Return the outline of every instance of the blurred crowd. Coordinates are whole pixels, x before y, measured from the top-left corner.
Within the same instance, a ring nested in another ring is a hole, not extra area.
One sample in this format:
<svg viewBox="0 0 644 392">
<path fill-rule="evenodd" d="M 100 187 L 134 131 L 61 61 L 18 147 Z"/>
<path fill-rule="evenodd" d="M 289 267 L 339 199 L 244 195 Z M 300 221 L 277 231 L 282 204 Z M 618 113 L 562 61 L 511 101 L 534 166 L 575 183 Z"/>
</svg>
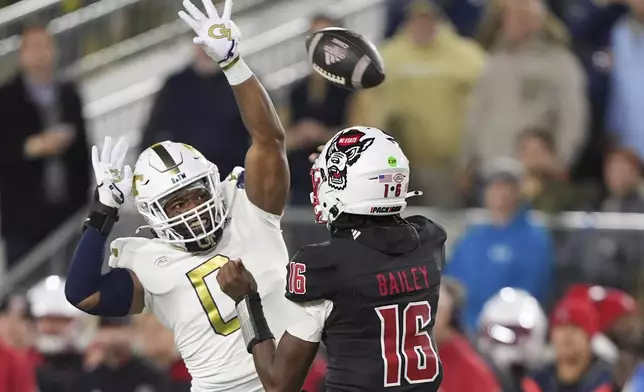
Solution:
<svg viewBox="0 0 644 392">
<path fill-rule="evenodd" d="M 382 53 L 388 79 L 376 89 L 355 93 L 332 86 L 315 73 L 293 84 L 287 101 L 278 103 L 284 126 L 292 178 L 291 205 L 308 205 L 311 186 L 308 156 L 338 130 L 354 123 L 380 127 L 395 136 L 411 160 L 413 186 L 425 193 L 415 203 L 443 209 L 484 208 L 490 219 L 467 229 L 449 252 L 434 333 L 445 369 L 443 392 L 479 391 L 570 392 L 644 391 L 644 325 L 639 309 L 642 303 L 644 238 L 641 232 L 590 228 L 568 232 L 552 232 L 531 212 L 593 211 L 619 213 L 644 213 L 642 174 L 644 140 L 644 0 L 388 0 Z M 13 266 L 68 217 L 84 207 L 91 195 L 87 137 L 80 96 L 74 82 L 58 78 L 55 68 L 56 46 L 45 28 L 33 25 L 25 29 L 20 51 L 20 72 L 0 89 L 0 218 L 9 266 Z M 31 289 L 25 297 L 17 293 L 4 299 L 0 311 L 0 356 L 14 359 L 0 362 L 0 391 L 30 391 L 36 383 L 41 391 L 133 391 L 186 390 L 190 378 L 176 354 L 171 336 L 150 316 L 126 320 L 86 319 L 54 294 L 65 281 L 53 276 Z M 201 49 L 195 47 L 194 58 L 185 68 L 170 76 L 157 96 L 142 134 L 140 148 L 168 139 L 194 145 L 225 174 L 243 163 L 249 140 L 226 78 Z M 342 24 L 329 14 L 311 17 L 310 31 Z M 309 392 L 317 391 L 325 367 L 322 355 L 311 374 Z"/>
</svg>

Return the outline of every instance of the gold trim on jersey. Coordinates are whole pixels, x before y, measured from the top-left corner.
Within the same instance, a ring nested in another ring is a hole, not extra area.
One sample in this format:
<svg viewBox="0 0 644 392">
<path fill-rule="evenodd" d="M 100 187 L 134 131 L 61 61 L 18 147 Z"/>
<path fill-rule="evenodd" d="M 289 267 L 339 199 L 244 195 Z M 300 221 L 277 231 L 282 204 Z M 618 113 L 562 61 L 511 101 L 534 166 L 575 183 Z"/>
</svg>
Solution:
<svg viewBox="0 0 644 392">
<path fill-rule="evenodd" d="M 225 264 L 229 261 L 228 257 L 221 255 L 216 255 L 193 269 L 186 274 L 196 292 L 200 302 L 209 319 L 211 325 L 216 334 L 227 336 L 240 329 L 240 323 L 237 316 L 226 322 L 221 315 L 213 296 L 205 281 L 206 277 L 214 273 Z"/>
</svg>

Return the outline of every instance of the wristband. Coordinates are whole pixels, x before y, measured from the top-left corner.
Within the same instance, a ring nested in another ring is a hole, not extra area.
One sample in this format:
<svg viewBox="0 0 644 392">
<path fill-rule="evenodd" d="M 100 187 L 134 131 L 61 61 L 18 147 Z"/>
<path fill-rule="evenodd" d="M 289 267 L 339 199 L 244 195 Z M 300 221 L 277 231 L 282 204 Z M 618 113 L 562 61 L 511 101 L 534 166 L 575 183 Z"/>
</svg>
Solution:
<svg viewBox="0 0 644 392">
<path fill-rule="evenodd" d="M 91 227 L 95 229 L 100 233 L 106 236 L 109 235 L 114 225 L 119 219 L 117 208 L 107 206 L 101 203 L 98 199 L 98 188 L 95 192 L 95 199 L 90 207 L 90 211 L 84 225 L 84 229 L 87 227 Z"/>
<path fill-rule="evenodd" d="M 243 59 L 239 56 L 227 65 L 221 67 L 230 85 L 233 86 L 238 85 L 244 82 L 250 78 L 254 75 L 252 71 L 246 64 Z"/>
<path fill-rule="evenodd" d="M 246 294 L 236 301 L 237 303 L 236 308 L 243 338 L 246 345 L 248 353 L 252 353 L 252 348 L 257 344 L 265 340 L 275 338 L 270 330 L 264 315 L 260 295 L 256 292 L 254 293 Z"/>
</svg>

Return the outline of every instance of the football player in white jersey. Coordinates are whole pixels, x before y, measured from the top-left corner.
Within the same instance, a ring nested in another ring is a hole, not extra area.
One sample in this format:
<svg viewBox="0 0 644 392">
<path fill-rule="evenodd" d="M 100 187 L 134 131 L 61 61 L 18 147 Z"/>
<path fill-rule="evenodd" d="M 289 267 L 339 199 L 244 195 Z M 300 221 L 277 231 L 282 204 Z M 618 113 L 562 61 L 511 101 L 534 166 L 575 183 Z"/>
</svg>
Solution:
<svg viewBox="0 0 644 392">
<path fill-rule="evenodd" d="M 284 146 L 285 134 L 267 93 L 239 55 L 240 33 L 230 18 L 232 0 L 227 0 L 221 17 L 209 0 L 204 0 L 206 15 L 187 0 L 179 16 L 197 32 L 194 42 L 201 45 L 209 56 L 219 63 L 232 87 L 246 127 L 251 135 L 252 143 L 246 156 L 245 169 L 237 168 L 222 182 L 216 165 L 190 146 L 167 141 L 152 146 L 141 153 L 133 170 L 123 165 L 128 145 L 123 138 L 112 148 L 111 138 L 106 138 L 100 156 L 96 146 L 91 152 L 97 183 L 96 197 L 68 273 L 66 292 L 67 301 L 89 314 L 116 317 L 150 311 L 174 333 L 176 344 L 193 379 L 192 392 L 251 392 L 263 390 L 241 335 L 233 301 L 220 291 L 216 281 L 217 270 L 229 260 L 242 258 L 257 278 L 265 305 L 272 315 L 269 322 L 277 338 L 283 333 L 291 310 L 297 312 L 283 296 L 288 255 L 280 230 L 280 220 L 289 192 L 289 173 Z M 109 263 L 111 271 L 101 274 L 106 239 L 118 218 L 118 210 L 131 192 L 138 210 L 156 238 L 120 238 L 111 243 Z"/>
</svg>

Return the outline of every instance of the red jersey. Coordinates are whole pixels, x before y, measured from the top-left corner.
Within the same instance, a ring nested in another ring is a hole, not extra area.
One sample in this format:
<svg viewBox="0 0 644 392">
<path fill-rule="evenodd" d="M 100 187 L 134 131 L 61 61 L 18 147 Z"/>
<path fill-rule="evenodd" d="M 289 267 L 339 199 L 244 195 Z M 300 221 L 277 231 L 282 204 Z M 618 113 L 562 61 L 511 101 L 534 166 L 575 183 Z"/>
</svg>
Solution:
<svg viewBox="0 0 644 392">
<path fill-rule="evenodd" d="M 444 375 L 442 383 L 440 387 L 440 392 L 469 392 L 474 391 L 497 392 L 501 391 L 498 381 L 493 373 L 484 361 L 475 351 L 468 341 L 462 336 L 458 335 L 449 341 L 439 344 L 439 354 L 443 367 Z"/>
<path fill-rule="evenodd" d="M 36 382 L 33 364 L 27 360 L 25 356 L 0 342 L 0 392 L 36 392 Z"/>
</svg>

